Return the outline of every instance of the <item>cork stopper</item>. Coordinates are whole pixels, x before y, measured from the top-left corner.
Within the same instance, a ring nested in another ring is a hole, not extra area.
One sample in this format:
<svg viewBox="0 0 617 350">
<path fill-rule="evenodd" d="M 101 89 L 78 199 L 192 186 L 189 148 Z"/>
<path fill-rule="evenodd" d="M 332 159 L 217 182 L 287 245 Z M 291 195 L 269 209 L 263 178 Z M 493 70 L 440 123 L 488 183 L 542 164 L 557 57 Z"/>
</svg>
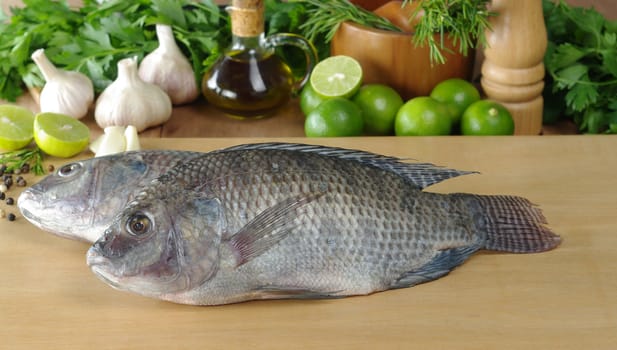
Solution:
<svg viewBox="0 0 617 350">
<path fill-rule="evenodd" d="M 264 1 L 262 0 L 232 0 L 232 7 L 239 8 L 251 9 L 264 8 Z"/>
<path fill-rule="evenodd" d="M 260 35 L 264 32 L 264 0 L 233 0 L 231 7 L 226 8 L 230 12 L 232 34 L 236 36 L 245 37 L 252 37 Z"/>
</svg>

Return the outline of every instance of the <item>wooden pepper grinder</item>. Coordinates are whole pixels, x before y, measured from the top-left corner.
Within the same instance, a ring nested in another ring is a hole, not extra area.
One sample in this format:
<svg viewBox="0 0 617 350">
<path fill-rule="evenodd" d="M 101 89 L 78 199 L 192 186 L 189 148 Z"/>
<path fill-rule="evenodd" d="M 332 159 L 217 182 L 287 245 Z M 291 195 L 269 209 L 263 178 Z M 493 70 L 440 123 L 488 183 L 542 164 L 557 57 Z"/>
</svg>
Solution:
<svg viewBox="0 0 617 350">
<path fill-rule="evenodd" d="M 501 103 L 511 112 L 515 123 L 515 134 L 541 134 L 542 126 L 543 102 L 542 93 L 544 82 L 545 69 L 543 61 L 547 44 L 547 35 L 543 16 L 541 0 L 492 0 L 491 10 L 497 12 L 497 16 L 491 18 L 492 30 L 486 33 L 488 46 L 484 51 L 485 59 L 481 69 L 482 75 L 481 84 L 488 97 Z"/>
</svg>

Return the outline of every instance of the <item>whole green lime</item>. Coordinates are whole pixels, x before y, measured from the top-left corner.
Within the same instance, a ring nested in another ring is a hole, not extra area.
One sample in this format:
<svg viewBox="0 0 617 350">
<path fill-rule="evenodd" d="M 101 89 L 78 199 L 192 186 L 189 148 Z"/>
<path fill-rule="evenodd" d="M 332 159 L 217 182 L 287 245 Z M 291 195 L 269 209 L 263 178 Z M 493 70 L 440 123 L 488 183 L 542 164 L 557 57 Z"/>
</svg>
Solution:
<svg viewBox="0 0 617 350">
<path fill-rule="evenodd" d="M 504 106 L 497 102 L 490 100 L 481 100 L 469 106 L 465 111 L 461 119 L 461 133 L 464 135 L 510 135 L 514 134 L 515 125 L 512 117 L 510 113 Z"/>
<path fill-rule="evenodd" d="M 364 126 L 366 134 L 375 135 L 389 135 L 393 134 L 395 117 L 398 110 L 403 104 L 403 100 L 397 91 L 388 86 L 380 84 L 368 84 L 361 87 L 351 100 L 361 108 L 364 121 Z"/>
<path fill-rule="evenodd" d="M 361 109 L 355 104 L 348 99 L 336 97 L 325 101 L 310 112 L 307 116 L 305 122 L 305 135 L 308 137 L 328 137 L 351 136 L 358 136 L 362 134 L 364 126 Z"/>
<path fill-rule="evenodd" d="M 463 113 L 469 105 L 481 99 L 480 93 L 474 85 L 468 81 L 457 78 L 453 78 L 441 82 L 435 86 L 429 96 L 445 104 L 448 108 L 454 124 L 458 124 Z"/>
<path fill-rule="evenodd" d="M 395 123 L 395 134 L 398 136 L 427 136 L 446 135 L 450 134 L 452 126 L 452 122 L 447 106 L 431 97 L 423 96 L 413 98 L 404 104 L 399 110 L 396 116 Z"/>
<path fill-rule="evenodd" d="M 307 115 L 320 104 L 328 99 L 317 94 L 310 84 L 306 84 L 301 91 L 299 97 L 299 101 L 301 110 L 305 116 Z"/>
</svg>

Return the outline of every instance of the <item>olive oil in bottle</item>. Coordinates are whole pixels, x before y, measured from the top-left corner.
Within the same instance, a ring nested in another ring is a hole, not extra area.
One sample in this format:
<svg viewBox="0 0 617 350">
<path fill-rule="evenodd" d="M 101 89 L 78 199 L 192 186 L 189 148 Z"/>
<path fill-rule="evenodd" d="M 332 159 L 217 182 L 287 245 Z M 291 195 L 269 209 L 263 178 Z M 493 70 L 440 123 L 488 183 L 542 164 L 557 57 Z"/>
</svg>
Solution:
<svg viewBox="0 0 617 350">
<path fill-rule="evenodd" d="M 315 48 L 303 38 L 292 34 L 278 34 L 267 37 L 264 34 L 264 0 L 234 0 L 231 7 L 227 7 L 230 13 L 232 33 L 232 45 L 223 55 L 204 75 L 202 81 L 202 92 L 210 104 L 232 117 L 239 118 L 260 118 L 270 115 L 288 102 L 293 92 L 298 90 L 305 84 L 312 69 L 317 60 Z M 275 53 L 275 47 L 281 45 L 293 45 L 305 51 L 307 66 L 305 77 L 298 81 L 293 77 L 291 70 Z"/>
<path fill-rule="evenodd" d="M 270 54 L 264 57 L 247 52 L 240 52 L 236 54 L 223 57 L 217 68 L 208 72 L 203 78 L 203 94 L 211 104 L 231 116 L 250 118 L 256 118 L 269 115 L 288 102 L 293 85 L 293 81 L 290 69 L 276 54 Z"/>
</svg>

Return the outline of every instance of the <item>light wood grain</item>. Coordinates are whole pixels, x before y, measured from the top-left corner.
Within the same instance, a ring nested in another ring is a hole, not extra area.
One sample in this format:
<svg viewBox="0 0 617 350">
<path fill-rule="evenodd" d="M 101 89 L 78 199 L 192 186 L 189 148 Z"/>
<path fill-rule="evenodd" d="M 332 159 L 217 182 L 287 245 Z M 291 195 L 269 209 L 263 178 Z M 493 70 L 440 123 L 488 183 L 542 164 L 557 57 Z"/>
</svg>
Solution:
<svg viewBox="0 0 617 350">
<path fill-rule="evenodd" d="M 190 307 L 154 300 L 114 290 L 95 278 L 84 263 L 87 245 L 54 237 L 37 229 L 21 218 L 14 222 L 0 219 L 0 349 L 295 349 L 300 348 L 335 349 L 615 349 L 617 345 L 617 225 L 615 219 L 617 204 L 617 188 L 614 175 L 617 171 L 617 136 L 558 136 L 520 137 L 359 138 L 337 139 L 275 139 L 318 143 L 361 149 L 468 170 L 477 170 L 482 173 L 453 179 L 428 189 L 441 192 L 463 191 L 489 194 L 504 193 L 525 196 L 542 207 L 552 229 L 563 236 L 563 244 L 554 251 L 532 255 L 478 253 L 447 277 L 417 287 L 337 300 L 251 302 L 218 307 Z M 270 139 L 143 139 L 145 148 L 174 148 L 206 151 L 239 143 Z"/>
</svg>

